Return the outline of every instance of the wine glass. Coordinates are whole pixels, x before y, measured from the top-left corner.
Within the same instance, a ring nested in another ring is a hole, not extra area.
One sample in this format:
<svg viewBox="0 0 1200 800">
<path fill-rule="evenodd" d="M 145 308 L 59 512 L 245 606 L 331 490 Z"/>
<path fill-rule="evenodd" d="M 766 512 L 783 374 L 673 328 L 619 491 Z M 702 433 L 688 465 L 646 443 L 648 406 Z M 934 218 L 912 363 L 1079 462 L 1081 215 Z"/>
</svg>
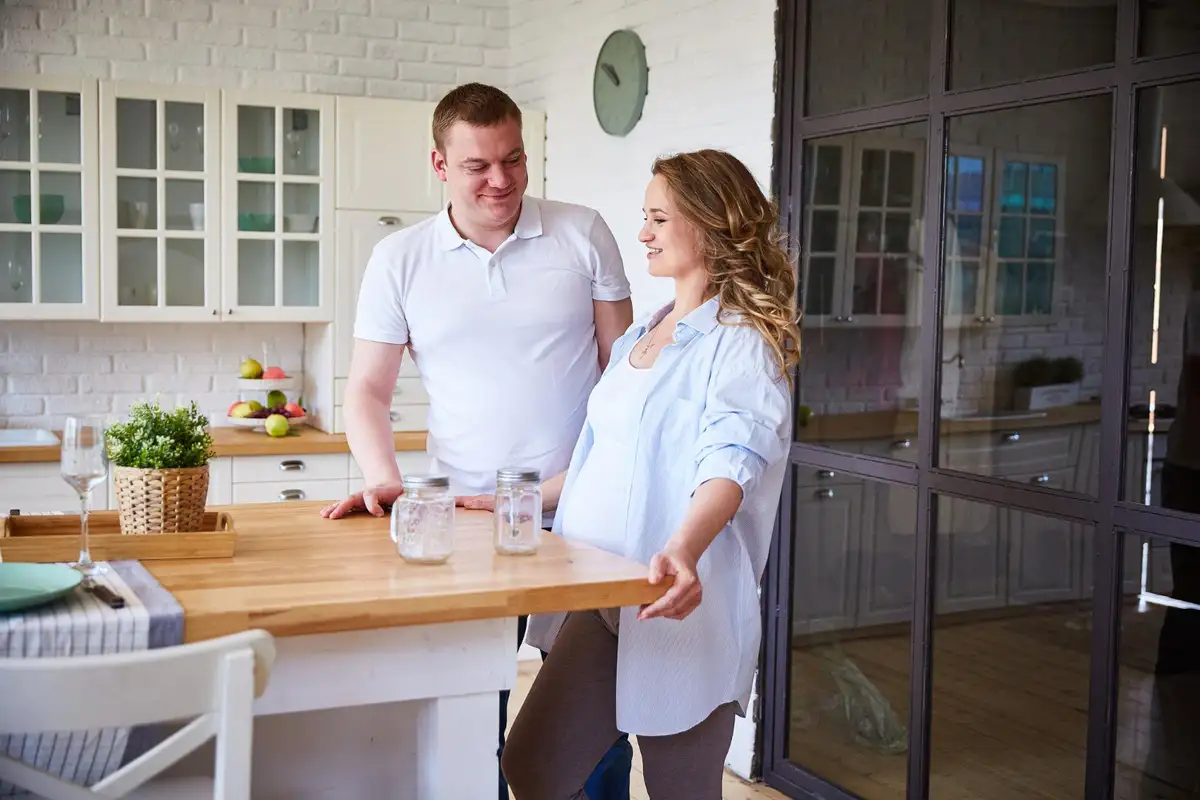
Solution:
<svg viewBox="0 0 1200 800">
<path fill-rule="evenodd" d="M 91 561 L 88 538 L 88 520 L 90 492 L 107 478 L 108 462 L 105 444 L 105 421 L 100 418 L 71 416 L 66 419 L 61 441 L 61 473 L 63 478 L 76 492 L 79 498 L 81 511 L 81 541 L 78 561 L 71 566 L 90 578 L 108 571 L 106 566 Z"/>
</svg>

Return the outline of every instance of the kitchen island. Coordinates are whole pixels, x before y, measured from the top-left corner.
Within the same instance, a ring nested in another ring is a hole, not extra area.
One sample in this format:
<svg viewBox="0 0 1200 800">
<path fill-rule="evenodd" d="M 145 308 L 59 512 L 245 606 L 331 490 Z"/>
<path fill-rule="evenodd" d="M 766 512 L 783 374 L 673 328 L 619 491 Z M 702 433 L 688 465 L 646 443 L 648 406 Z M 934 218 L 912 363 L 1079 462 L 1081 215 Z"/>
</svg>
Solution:
<svg viewBox="0 0 1200 800">
<path fill-rule="evenodd" d="M 498 692 L 516 684 L 516 615 L 647 603 L 661 596 L 666 586 L 650 586 L 643 565 L 548 534 L 538 555 L 523 557 L 498 557 L 491 546 L 491 513 L 458 509 L 456 552 L 444 566 L 413 566 L 400 559 L 388 535 L 388 519 L 363 514 L 332 521 L 319 516 L 320 501 L 210 507 L 231 513 L 238 536 L 237 552 L 229 559 L 143 562 L 184 608 L 185 641 L 197 641 L 252 628 L 262 628 L 276 636 L 277 657 L 266 692 L 255 703 L 254 798 L 490 798 L 496 795 Z M 212 768 L 203 751 L 176 766 L 174 774 L 187 774 Z"/>
</svg>

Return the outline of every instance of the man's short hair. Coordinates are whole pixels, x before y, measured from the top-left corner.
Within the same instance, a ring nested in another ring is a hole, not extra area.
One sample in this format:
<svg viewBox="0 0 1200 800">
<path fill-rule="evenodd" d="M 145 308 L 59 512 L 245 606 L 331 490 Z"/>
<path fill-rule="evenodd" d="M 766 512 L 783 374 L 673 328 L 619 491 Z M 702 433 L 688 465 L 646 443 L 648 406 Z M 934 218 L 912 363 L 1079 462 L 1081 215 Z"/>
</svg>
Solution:
<svg viewBox="0 0 1200 800">
<path fill-rule="evenodd" d="M 445 137 L 452 126 L 457 122 L 462 121 L 474 127 L 487 127 L 500 124 L 508 119 L 514 119 L 520 127 L 522 120 L 520 109 L 506 93 L 496 87 L 479 83 L 467 83 L 452 89 L 438 103 L 432 116 L 432 133 L 437 151 L 444 153 Z"/>
</svg>

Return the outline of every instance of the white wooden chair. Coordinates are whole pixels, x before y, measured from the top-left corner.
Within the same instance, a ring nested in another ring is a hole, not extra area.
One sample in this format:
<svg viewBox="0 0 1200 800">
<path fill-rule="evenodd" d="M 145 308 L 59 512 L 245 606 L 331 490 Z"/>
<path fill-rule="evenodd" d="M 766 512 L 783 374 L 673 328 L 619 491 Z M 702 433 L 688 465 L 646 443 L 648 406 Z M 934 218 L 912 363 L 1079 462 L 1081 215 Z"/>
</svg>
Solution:
<svg viewBox="0 0 1200 800">
<path fill-rule="evenodd" d="M 0 778 L 51 800 L 87 800 L 145 796 L 182 797 L 182 787 L 157 789 L 153 783 L 134 793 L 139 787 L 215 736 L 215 780 L 203 779 L 204 795 L 219 800 L 246 800 L 250 797 L 253 700 L 264 691 L 276 655 L 273 637 L 265 631 L 255 630 L 197 643 L 130 653 L 65 657 L 0 659 L 0 734 L 31 734 L 123 727 L 193 719 L 187 725 L 138 758 L 90 787 L 78 786 L 0 753 Z M 188 796 L 195 796 L 196 781 L 187 781 Z"/>
</svg>

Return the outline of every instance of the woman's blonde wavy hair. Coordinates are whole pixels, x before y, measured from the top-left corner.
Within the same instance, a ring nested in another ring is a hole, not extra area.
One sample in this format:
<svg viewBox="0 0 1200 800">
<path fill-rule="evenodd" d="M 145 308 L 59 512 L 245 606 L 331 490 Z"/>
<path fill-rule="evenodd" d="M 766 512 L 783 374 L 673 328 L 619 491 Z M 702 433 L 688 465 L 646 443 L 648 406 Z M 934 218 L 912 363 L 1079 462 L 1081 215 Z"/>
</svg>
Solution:
<svg viewBox="0 0 1200 800">
<path fill-rule="evenodd" d="M 776 206 L 765 196 L 751 173 L 741 161 L 725 151 L 706 149 L 656 159 L 651 172 L 664 179 L 679 214 L 693 226 L 698 237 L 700 253 L 706 265 L 712 294 L 718 297 L 721 312 L 740 314 L 743 324 L 756 328 L 775 353 L 781 376 L 791 381 L 791 371 L 800 361 L 800 335 L 796 302 L 796 271 L 786 249 Z"/>
</svg>

